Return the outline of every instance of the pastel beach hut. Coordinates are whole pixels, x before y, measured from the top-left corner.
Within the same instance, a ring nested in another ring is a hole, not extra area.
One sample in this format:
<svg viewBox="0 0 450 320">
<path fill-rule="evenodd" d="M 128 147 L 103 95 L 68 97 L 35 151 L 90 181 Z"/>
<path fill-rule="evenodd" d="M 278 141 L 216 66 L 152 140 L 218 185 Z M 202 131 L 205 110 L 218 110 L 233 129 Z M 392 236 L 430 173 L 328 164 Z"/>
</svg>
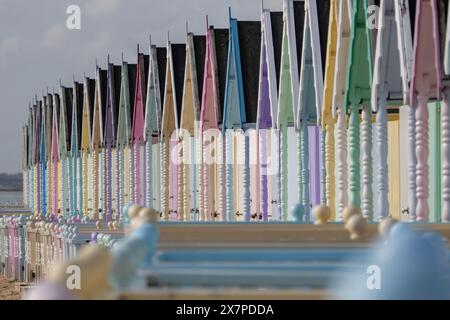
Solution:
<svg viewBox="0 0 450 320">
<path fill-rule="evenodd" d="M 132 199 L 136 203 L 144 206 L 145 188 L 144 148 L 144 113 L 147 91 L 146 81 L 147 82 L 149 63 L 149 56 L 141 53 L 139 53 L 139 45 L 137 48 L 137 66 L 135 90 L 133 105 L 132 132 L 131 131 L 132 143 L 133 169 L 133 178 Z"/>
<path fill-rule="evenodd" d="M 278 100 L 277 119 L 277 127 L 278 131 L 277 142 L 280 151 L 276 152 L 279 158 L 275 161 L 279 164 L 278 172 L 276 178 L 277 190 L 278 196 L 276 201 L 278 209 L 273 220 L 288 220 L 289 208 L 298 202 L 298 192 L 296 182 L 293 178 L 289 179 L 288 167 L 297 167 L 298 163 L 295 145 L 295 127 L 298 106 L 299 78 L 299 73 L 301 69 L 301 58 L 305 18 L 305 5 L 304 1 L 297 1 L 285 0 L 283 3 L 283 33 Z"/>
<path fill-rule="evenodd" d="M 95 88 L 95 80 L 85 76 L 83 88 L 84 91 L 83 96 L 83 103 L 81 135 L 80 145 L 81 151 L 82 183 L 81 188 L 82 196 L 79 198 L 82 199 L 82 205 L 81 212 L 83 216 L 87 216 L 92 218 L 93 209 L 92 204 L 93 199 L 92 176 L 93 175 L 92 168 L 93 166 L 91 148 L 92 125 L 93 121 L 94 98 Z"/>
<path fill-rule="evenodd" d="M 51 201 L 52 205 L 51 206 L 52 210 L 51 213 L 55 215 L 59 215 L 61 213 L 60 200 L 59 184 L 60 178 L 60 168 L 59 145 L 59 124 L 60 102 L 60 98 L 59 94 L 54 93 L 52 96 L 53 103 L 52 118 L 51 152 L 52 184 L 51 188 L 52 188 L 51 192 L 52 194 Z"/>
<path fill-rule="evenodd" d="M 376 121 L 374 125 L 374 195 L 374 220 L 379 220 L 392 214 L 396 219 L 401 219 L 401 189 L 407 189 L 406 183 L 401 184 L 401 174 L 407 175 L 407 170 L 401 171 L 401 162 L 400 152 L 406 143 L 402 146 L 400 135 L 400 109 L 402 104 L 408 103 L 407 94 L 409 87 L 410 64 L 412 49 L 411 37 L 412 33 L 410 23 L 409 2 L 395 1 L 379 1 L 380 11 L 376 21 L 377 28 L 376 48 L 374 58 L 374 69 L 372 91 L 372 109 L 376 114 Z"/>
<path fill-rule="evenodd" d="M 28 124 L 26 124 L 22 126 L 22 151 L 21 158 L 22 180 L 22 186 L 23 190 L 22 199 L 24 207 L 28 207 L 29 188 L 28 179 L 29 164 L 28 157 L 29 144 L 28 143 Z"/>
<path fill-rule="evenodd" d="M 59 117 L 58 144 L 59 150 L 58 150 L 60 162 L 60 177 L 59 181 L 60 203 L 61 215 L 67 217 L 73 215 L 74 211 L 71 210 L 70 205 L 70 186 L 72 181 L 71 178 L 71 166 L 72 162 L 69 153 L 71 145 L 71 133 L 73 101 L 73 89 L 71 88 L 60 85 L 60 104 Z"/>
<path fill-rule="evenodd" d="M 156 46 L 151 44 L 150 39 L 149 60 L 149 64 L 147 82 L 147 97 L 145 106 L 144 129 L 145 146 L 146 150 L 145 155 L 146 181 L 146 185 L 145 189 L 146 193 L 146 206 L 151 207 L 160 212 L 161 210 L 161 183 L 160 179 L 161 174 L 160 155 L 160 138 L 162 114 L 162 104 L 164 100 L 166 57 L 166 48 Z"/>
<path fill-rule="evenodd" d="M 84 195 L 83 185 L 82 148 L 81 150 L 82 142 L 83 116 L 84 100 L 84 84 L 79 82 L 74 81 L 72 90 L 73 100 L 71 118 L 70 143 L 69 149 L 71 161 L 69 180 L 69 203 L 70 201 L 69 207 L 71 214 L 79 216 L 83 214 L 83 193 Z"/>
<path fill-rule="evenodd" d="M 118 207 L 118 184 L 116 183 L 120 174 L 119 169 L 117 165 L 118 161 L 112 161 L 118 157 L 116 140 L 118 112 L 119 108 L 121 81 L 121 66 L 112 64 L 108 60 L 107 77 L 107 85 L 106 108 L 104 136 L 105 170 L 105 220 L 109 221 L 118 219 L 120 210 Z"/>
<path fill-rule="evenodd" d="M 410 170 L 411 180 L 415 177 L 415 184 L 411 188 L 412 198 L 415 195 L 416 204 L 411 203 L 409 215 L 412 221 L 429 221 L 430 215 L 429 197 L 430 185 L 429 154 L 430 154 L 429 141 L 429 114 L 428 103 L 430 99 L 440 99 L 442 91 L 442 66 L 439 38 L 438 15 L 438 4 L 436 0 L 428 1 L 424 1 L 418 0 L 415 13 L 415 26 L 413 48 L 413 57 L 412 72 L 410 92 L 410 103 L 414 111 L 415 122 L 413 128 L 414 135 L 410 135 L 411 145 L 411 153 L 410 166 L 415 165 L 415 170 Z M 447 131 L 445 118 L 443 124 L 444 126 L 443 131 Z M 415 150 L 415 160 L 413 156 L 412 150 Z M 442 117 L 446 117 L 445 111 Z M 446 173 L 442 174 L 445 178 Z M 412 126 L 412 122 L 408 125 Z"/>
<path fill-rule="evenodd" d="M 49 203 L 49 195 L 50 197 L 49 186 L 52 186 L 49 182 L 50 176 L 48 171 L 52 169 L 48 167 L 50 166 L 49 158 L 50 150 L 51 132 L 49 123 L 51 119 L 51 96 L 49 95 L 43 97 L 43 104 L 41 109 L 40 148 L 41 180 L 40 178 L 41 188 L 41 209 L 40 213 L 46 216 L 50 210 Z"/>
<path fill-rule="evenodd" d="M 35 167 L 34 160 L 34 125 L 35 127 L 34 120 L 34 113 L 35 105 L 29 107 L 27 126 L 27 201 L 26 203 L 28 208 L 34 213 L 35 196 L 34 185 L 35 187 L 34 179 L 35 175 L 34 174 Z"/>
<path fill-rule="evenodd" d="M 332 115 L 336 122 L 334 138 L 335 142 L 335 213 L 337 222 L 342 220 L 342 212 L 348 204 L 348 189 L 347 140 L 347 117 L 345 109 L 346 75 L 347 77 L 348 55 L 350 40 L 352 13 L 352 4 L 350 0 L 339 0 L 337 7 L 337 26 L 336 30 L 337 36 L 336 53 L 332 100 Z M 324 119 L 330 120 L 324 115 Z M 324 111 L 326 110 L 326 106 L 324 106 Z M 325 85 L 328 85 L 326 80 Z"/>
<path fill-rule="evenodd" d="M 42 101 L 36 99 L 36 106 L 34 109 L 34 157 L 33 155 L 35 165 L 34 176 L 35 203 L 35 207 L 34 214 L 36 215 L 42 212 L 42 178 L 42 167 L 40 159 L 41 157 L 41 151 L 42 147 L 41 142 L 42 136 L 41 129 L 42 125 L 41 121 L 42 113 Z"/>
<path fill-rule="evenodd" d="M 440 112 L 441 118 L 441 141 L 442 145 L 441 150 L 442 199 L 441 217 L 441 222 L 450 222 L 450 142 L 449 138 L 450 134 L 450 104 L 450 33 L 450 7 L 446 1 L 440 1 L 439 4 L 440 21 L 441 49 L 443 64 L 443 74 L 444 74 L 442 83 L 443 87 L 442 94 L 442 103 Z"/>
<path fill-rule="evenodd" d="M 247 130 L 256 124 L 258 88 L 259 54 L 261 43 L 261 25 L 259 21 L 239 21 L 231 16 L 231 9 L 229 9 L 229 38 L 227 71 L 223 114 L 222 131 L 224 137 L 225 161 L 225 177 L 226 193 L 225 208 L 219 207 L 223 220 L 231 221 L 241 219 L 249 222 L 252 215 L 251 208 L 252 196 L 255 203 L 254 216 L 259 215 L 259 206 L 257 205 L 259 196 L 258 180 L 255 173 L 256 166 L 253 164 L 253 188 L 251 188 L 251 176 L 250 153 L 258 154 L 256 130 Z M 254 142 L 250 151 L 250 139 Z M 249 131 L 253 132 L 252 136 Z"/>
<path fill-rule="evenodd" d="M 185 69 L 185 57 L 186 53 L 185 44 L 172 44 L 168 37 L 167 42 L 167 56 L 165 84 L 163 108 L 161 126 L 161 166 L 162 170 L 161 174 L 162 184 L 162 203 L 161 211 L 165 220 L 177 220 L 179 207 L 178 190 L 178 179 L 179 147 L 178 143 L 179 135 L 179 117 L 181 111 L 183 92 L 183 84 Z"/>
<path fill-rule="evenodd" d="M 45 120 L 44 130 L 45 158 L 46 168 L 45 173 L 46 177 L 44 186 L 46 191 L 45 196 L 46 194 L 46 210 L 43 211 L 48 215 L 52 214 L 53 212 L 53 164 L 51 156 L 52 154 L 52 139 L 53 123 L 52 125 L 53 117 L 53 95 L 48 92 L 44 100 L 45 102 L 44 114 Z"/>
<path fill-rule="evenodd" d="M 321 114 L 322 144 L 324 144 L 323 157 L 323 163 L 325 167 L 325 184 L 324 203 L 331 209 L 331 220 L 336 220 L 335 181 L 335 128 L 336 120 L 333 114 L 333 99 L 335 70 L 337 57 L 338 27 L 339 3 L 342 1 L 332 0 L 329 3 L 329 17 L 327 42 L 323 43 L 323 36 L 320 37 L 322 41 L 321 46 L 321 50 L 326 49 L 326 63 L 322 65 L 324 73 L 323 84 L 323 92 Z"/>
<path fill-rule="evenodd" d="M 133 115 L 132 100 L 134 103 L 136 73 L 136 64 L 130 64 L 122 60 L 121 73 L 121 82 L 120 95 L 117 125 L 116 146 L 117 150 L 116 167 L 119 168 L 119 173 L 116 177 L 116 184 L 118 185 L 116 197 L 118 198 L 117 204 L 117 208 L 121 213 L 121 208 L 132 201 L 131 196 L 132 175 L 131 134 L 132 117 Z"/>
<path fill-rule="evenodd" d="M 215 220 L 217 214 L 224 205 L 225 191 L 223 171 L 223 167 L 220 167 L 214 152 L 224 145 L 220 143 L 221 133 L 219 130 L 222 120 L 227 64 L 229 33 L 228 29 L 221 29 L 210 26 L 206 20 L 207 28 L 204 71 L 202 91 L 200 119 L 200 142 L 199 147 L 200 157 L 199 184 L 200 188 L 199 195 L 199 217 L 201 221 L 208 221 Z"/>
<path fill-rule="evenodd" d="M 346 83 L 346 92 L 344 106 L 347 113 L 349 113 L 348 134 L 348 166 L 349 170 L 348 181 L 348 188 L 349 204 L 355 207 L 362 208 L 363 215 L 371 220 L 373 216 L 372 166 L 372 120 L 371 97 L 372 73 L 373 64 L 372 59 L 373 54 L 372 49 L 372 36 L 371 31 L 368 27 L 367 12 L 368 8 L 368 4 L 367 0 L 357 0 L 353 2 L 353 14 L 350 41 L 349 54 L 349 60 Z M 360 117 L 360 110 L 362 113 Z"/>
<path fill-rule="evenodd" d="M 276 202 L 276 189 L 275 180 L 277 166 L 275 160 L 274 150 L 278 150 L 274 145 L 275 140 L 278 100 L 278 93 L 282 37 L 283 29 L 283 12 L 272 12 L 262 6 L 261 15 L 261 45 L 258 100 L 258 111 L 256 124 L 259 140 L 258 142 L 259 146 L 258 163 L 259 167 L 259 207 L 260 216 L 263 221 L 267 221 L 272 218 L 277 209 Z"/>
<path fill-rule="evenodd" d="M 198 220 L 199 204 L 198 200 L 199 186 L 199 176 L 198 151 L 199 135 L 200 113 L 200 98 L 202 94 L 203 75 L 205 59 L 206 37 L 202 35 L 195 35 L 187 30 L 186 25 L 186 49 L 185 68 L 181 111 L 180 118 L 180 128 L 179 132 L 180 140 L 180 161 L 178 169 L 178 183 L 179 220 Z"/>
<path fill-rule="evenodd" d="M 105 165 L 104 148 L 104 127 L 106 111 L 107 97 L 107 72 L 96 65 L 95 89 L 94 93 L 93 116 L 91 141 L 92 169 L 92 180 L 91 184 L 92 192 L 92 215 L 94 219 L 104 219 L 104 170 Z"/>
<path fill-rule="evenodd" d="M 305 7 L 302 53 L 298 53 L 301 57 L 297 115 L 296 120 L 298 159 L 298 193 L 300 202 L 303 206 L 304 214 L 307 222 L 311 220 L 311 208 L 321 203 L 325 203 L 325 170 L 323 158 L 325 154 L 325 141 L 319 125 L 322 125 L 322 111 L 324 83 L 324 74 L 326 63 L 327 42 L 329 25 L 330 1 L 314 1 L 306 0 Z M 327 156 L 332 153 L 328 150 Z M 331 173 L 328 177 L 332 177 Z"/>
</svg>

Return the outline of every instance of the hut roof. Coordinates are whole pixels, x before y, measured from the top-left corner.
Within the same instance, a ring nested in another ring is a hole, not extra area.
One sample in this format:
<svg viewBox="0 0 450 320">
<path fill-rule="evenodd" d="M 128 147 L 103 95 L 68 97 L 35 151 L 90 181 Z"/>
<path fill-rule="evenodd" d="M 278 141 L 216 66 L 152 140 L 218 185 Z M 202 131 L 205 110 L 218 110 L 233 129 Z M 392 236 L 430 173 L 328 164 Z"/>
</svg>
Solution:
<svg viewBox="0 0 450 320">
<path fill-rule="evenodd" d="M 238 29 L 239 45 L 243 82 L 246 118 L 247 123 L 256 123 L 258 102 L 259 80 L 260 56 L 261 40 L 261 23 L 258 21 L 238 21 Z"/>
</svg>

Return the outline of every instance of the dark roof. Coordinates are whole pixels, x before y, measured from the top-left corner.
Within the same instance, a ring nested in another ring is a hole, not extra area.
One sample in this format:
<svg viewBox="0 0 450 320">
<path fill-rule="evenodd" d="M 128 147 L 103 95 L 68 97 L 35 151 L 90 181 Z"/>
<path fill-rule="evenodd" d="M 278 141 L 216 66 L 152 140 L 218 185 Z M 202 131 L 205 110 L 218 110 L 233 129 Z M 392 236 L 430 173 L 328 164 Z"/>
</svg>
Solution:
<svg viewBox="0 0 450 320">
<path fill-rule="evenodd" d="M 113 117 L 114 121 L 113 123 L 114 127 L 113 128 L 114 136 L 117 131 L 118 119 L 119 106 L 120 102 L 121 82 L 121 66 L 119 65 L 114 65 L 113 68 L 113 80 L 112 87 L 113 93 L 112 91 L 113 99 Z"/>
<path fill-rule="evenodd" d="M 261 23 L 258 21 L 238 21 L 238 27 L 239 45 L 241 64 L 246 114 L 246 121 L 250 123 L 256 123 L 257 114 L 259 83 L 260 54 L 261 42 Z"/>
<path fill-rule="evenodd" d="M 321 49 L 321 53 L 322 65 L 323 76 L 325 75 L 326 59 L 327 44 L 328 34 L 329 20 L 330 4 L 329 0 L 316 1 L 317 5 L 319 32 Z"/>
<path fill-rule="evenodd" d="M 414 39 L 415 26 L 415 22 L 416 8 L 417 0 L 409 0 L 410 21 L 412 35 L 412 39 Z"/>
<path fill-rule="evenodd" d="M 297 54 L 298 72 L 300 75 L 303 43 L 303 35 L 305 18 L 304 3 L 303 1 L 294 1 L 293 4 L 294 12 L 296 43 Z"/>
<path fill-rule="evenodd" d="M 46 147 L 46 159 L 48 160 L 50 157 L 51 144 L 52 132 L 53 107 L 53 98 L 51 94 L 48 94 L 45 101 L 46 101 L 46 105 L 44 110 L 45 112 L 45 133 L 46 139 L 45 143 Z"/>
<path fill-rule="evenodd" d="M 71 144 L 71 140 L 72 118 L 73 101 L 72 92 L 72 88 L 64 87 L 62 87 L 62 91 L 64 92 L 64 99 L 65 100 L 61 101 L 61 106 L 63 106 L 65 110 L 65 123 L 66 129 L 65 127 L 66 143 L 66 150 L 70 150 Z"/>
<path fill-rule="evenodd" d="M 204 66 L 205 62 L 206 44 L 206 37 L 204 36 L 194 35 L 193 40 L 194 43 L 195 61 L 197 77 L 197 85 L 199 97 L 200 101 L 202 97 L 203 88 Z"/>
<path fill-rule="evenodd" d="M 61 102 L 60 95 L 55 93 L 53 98 L 54 100 L 54 106 L 53 111 L 56 111 L 56 122 L 57 123 L 53 123 L 54 126 L 56 124 L 59 133 L 59 120 L 60 112 Z M 53 116 L 52 117 L 53 119 Z"/>
<path fill-rule="evenodd" d="M 185 70 L 186 46 L 185 44 L 171 44 L 172 56 L 173 65 L 174 83 L 174 88 L 176 96 L 177 107 L 177 117 L 178 115 L 177 123 L 180 123 L 182 107 L 183 91 Z"/>
<path fill-rule="evenodd" d="M 101 108 L 103 131 L 105 128 L 106 115 L 107 97 L 108 84 L 107 79 L 107 70 L 99 69 L 100 75 L 100 90 L 101 104 L 100 108 Z M 102 132 L 102 137 L 104 133 L 105 132 Z"/>
<path fill-rule="evenodd" d="M 130 123 L 132 122 L 134 111 L 135 90 L 136 83 L 137 67 L 137 65 L 135 64 L 128 64 L 128 76 L 129 94 L 130 102 L 129 100 L 130 112 Z"/>
<path fill-rule="evenodd" d="M 73 107 L 73 112 L 76 112 L 77 122 L 77 132 L 78 150 L 81 149 L 81 143 L 82 123 L 82 119 L 83 105 L 84 97 L 83 84 L 75 81 L 74 85 L 75 93 L 74 92 L 75 96 Z"/>
<path fill-rule="evenodd" d="M 274 52 L 275 68 L 276 72 L 277 90 L 279 86 L 280 67 L 281 59 L 282 46 L 283 28 L 283 12 L 270 12 L 271 18 L 272 36 L 273 42 Z"/>
<path fill-rule="evenodd" d="M 40 154 L 39 150 L 41 134 L 41 114 L 42 102 L 43 101 L 39 100 L 36 105 L 34 109 L 34 115 L 35 117 L 34 122 L 35 130 L 33 134 L 34 134 L 35 145 L 34 146 L 34 163 L 35 163 L 39 162 L 40 158 Z"/>
<path fill-rule="evenodd" d="M 438 0 L 439 25 L 440 39 L 441 61 L 445 61 L 445 49 L 446 43 L 445 45 L 446 37 L 447 16 L 448 14 L 448 0 Z"/>
<path fill-rule="evenodd" d="M 93 113 L 95 98 L 95 80 L 90 78 L 87 78 L 87 96 L 88 94 L 87 100 L 88 98 L 90 109 L 89 107 L 90 127 L 92 133 L 93 123 Z"/>
<path fill-rule="evenodd" d="M 218 112 L 218 123 L 222 123 L 224 103 L 225 86 L 226 80 L 226 75 L 228 55 L 229 33 L 229 29 L 214 29 L 214 35 L 216 55 L 217 67 L 218 74 L 219 104 L 220 106 Z"/>
<path fill-rule="evenodd" d="M 104 124 L 104 136 L 105 146 L 110 144 L 115 145 L 115 134 L 117 129 L 118 113 L 120 98 L 121 72 L 121 66 L 110 64 L 108 66 L 108 80 L 107 113 L 104 118 L 109 120 Z M 110 131 L 111 132 L 107 131 L 109 126 L 111 126 Z"/>
<path fill-rule="evenodd" d="M 161 102 L 161 109 L 164 104 L 164 96 L 166 71 L 167 55 L 167 49 L 164 47 L 159 47 L 155 50 L 157 50 L 157 60 L 159 79 L 160 92 Z M 162 113 L 162 108 L 161 111 Z"/>
<path fill-rule="evenodd" d="M 144 109 L 145 107 L 147 91 L 147 80 L 149 68 L 149 55 L 143 54 L 142 53 L 143 61 L 143 73 L 141 78 L 142 94 L 142 98 Z"/>
<path fill-rule="evenodd" d="M 143 54 L 144 64 L 144 79 L 146 84 L 147 80 L 147 79 L 149 71 L 149 66 L 150 56 L 147 54 Z"/>
</svg>

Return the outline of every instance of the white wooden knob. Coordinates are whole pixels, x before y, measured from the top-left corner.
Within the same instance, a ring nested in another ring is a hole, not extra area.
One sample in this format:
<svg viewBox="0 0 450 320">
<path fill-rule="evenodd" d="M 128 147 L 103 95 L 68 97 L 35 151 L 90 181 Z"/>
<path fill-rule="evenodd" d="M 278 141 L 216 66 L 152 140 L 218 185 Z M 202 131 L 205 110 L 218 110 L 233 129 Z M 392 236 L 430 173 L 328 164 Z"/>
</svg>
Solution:
<svg viewBox="0 0 450 320">
<path fill-rule="evenodd" d="M 331 216 L 331 208 L 325 205 L 319 205 L 313 208 L 313 213 L 315 220 L 315 224 L 319 225 L 322 224 L 326 224 L 330 218 Z"/>
</svg>

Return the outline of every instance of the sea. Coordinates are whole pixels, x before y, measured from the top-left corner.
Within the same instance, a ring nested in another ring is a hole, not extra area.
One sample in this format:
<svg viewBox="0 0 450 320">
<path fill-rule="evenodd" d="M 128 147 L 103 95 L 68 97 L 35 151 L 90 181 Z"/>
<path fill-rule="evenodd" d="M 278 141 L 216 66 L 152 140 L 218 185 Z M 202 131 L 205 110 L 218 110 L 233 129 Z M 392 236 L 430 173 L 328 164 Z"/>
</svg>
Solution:
<svg viewBox="0 0 450 320">
<path fill-rule="evenodd" d="M 23 200 L 22 191 L 0 191 L 0 206 L 16 206 L 21 205 L 23 204 Z"/>
</svg>

